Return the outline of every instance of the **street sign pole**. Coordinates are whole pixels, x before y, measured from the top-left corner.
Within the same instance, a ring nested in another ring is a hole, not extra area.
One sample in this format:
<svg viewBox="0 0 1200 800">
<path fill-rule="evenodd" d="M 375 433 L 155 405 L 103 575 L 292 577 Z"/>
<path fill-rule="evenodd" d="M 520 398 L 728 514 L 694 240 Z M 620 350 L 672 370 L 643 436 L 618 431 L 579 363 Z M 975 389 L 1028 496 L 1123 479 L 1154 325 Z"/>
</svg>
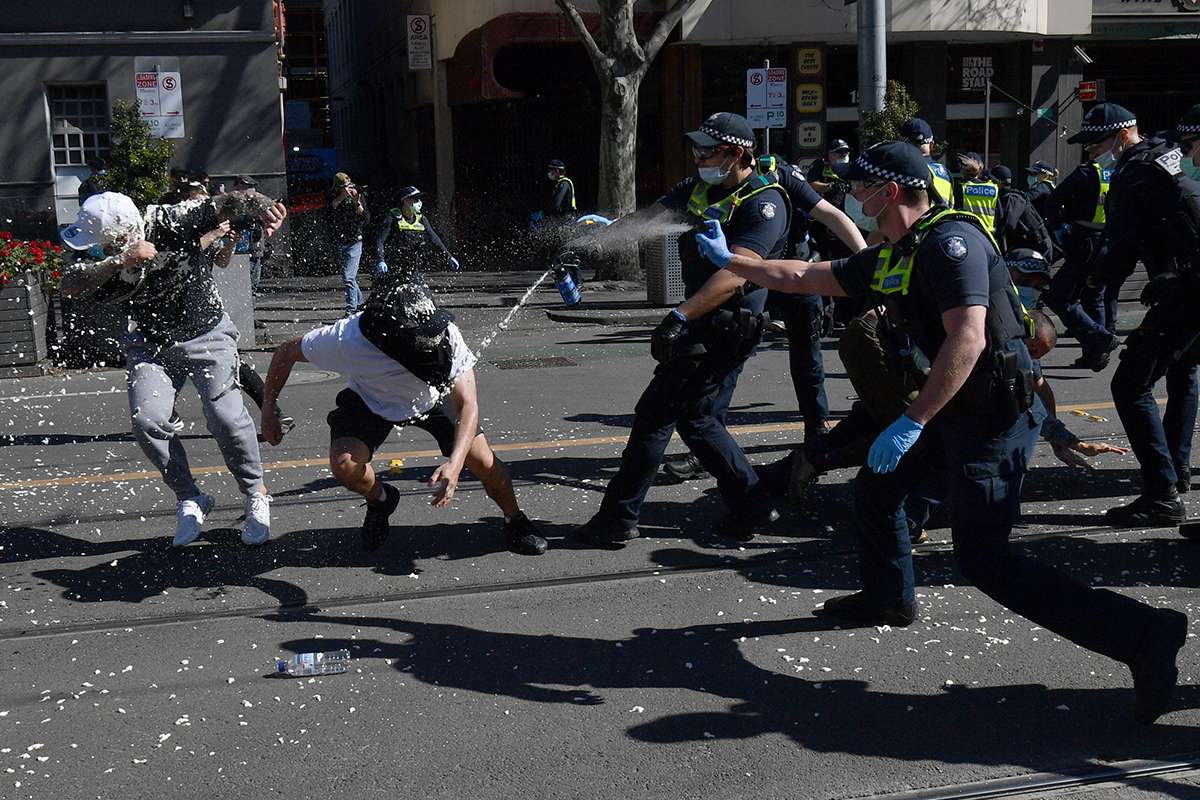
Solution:
<svg viewBox="0 0 1200 800">
<path fill-rule="evenodd" d="M 985 127 L 984 151 L 983 153 L 984 167 L 986 170 L 988 163 L 988 155 L 990 147 L 990 120 L 991 90 L 992 84 L 989 78 L 985 86 L 985 90 L 984 117 Z"/>
<path fill-rule="evenodd" d="M 764 155 L 770 155 L 770 147 L 769 143 L 770 139 L 770 125 L 768 124 L 764 129 Z M 769 74 L 770 63 L 769 59 L 764 59 L 763 65 L 763 69 L 768 71 L 768 76 Z"/>
</svg>

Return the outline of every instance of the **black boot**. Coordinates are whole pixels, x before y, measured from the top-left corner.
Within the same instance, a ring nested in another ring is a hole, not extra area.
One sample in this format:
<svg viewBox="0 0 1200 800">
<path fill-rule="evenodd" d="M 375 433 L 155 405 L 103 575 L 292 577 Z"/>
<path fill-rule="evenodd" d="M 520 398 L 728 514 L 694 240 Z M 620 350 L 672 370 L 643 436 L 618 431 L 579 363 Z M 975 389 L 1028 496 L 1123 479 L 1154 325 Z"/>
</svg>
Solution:
<svg viewBox="0 0 1200 800">
<path fill-rule="evenodd" d="M 663 466 L 663 475 L 674 482 L 682 482 L 707 476 L 707 472 L 698 459 L 694 454 L 688 453 L 685 457 L 666 462 Z"/>
<path fill-rule="evenodd" d="M 742 508 L 732 510 L 719 521 L 714 531 L 721 538 L 738 541 L 749 541 L 759 534 L 764 533 L 768 527 L 779 519 L 779 513 L 766 491 L 757 488 Z"/>
<path fill-rule="evenodd" d="M 639 537 L 640 533 L 636 525 L 603 519 L 600 515 L 596 515 L 586 523 L 574 531 L 573 537 L 587 543 L 599 545 L 620 545 L 626 542 Z"/>
<path fill-rule="evenodd" d="M 361 530 L 362 544 L 366 550 L 375 550 L 382 546 L 390 531 L 388 520 L 390 514 L 394 512 L 400 500 L 400 494 L 395 488 L 385 483 L 381 483 L 384 495 L 380 501 L 367 501 L 367 510 Z"/>
<path fill-rule="evenodd" d="M 915 621 L 917 609 L 916 605 L 891 608 L 879 606 L 867 598 L 863 591 L 852 594 L 831 598 L 825 601 L 822 608 L 813 613 L 821 616 L 828 616 L 851 623 L 862 625 L 890 625 L 896 627 L 906 627 Z"/>
<path fill-rule="evenodd" d="M 1176 495 L 1168 498 L 1156 499 L 1142 494 L 1129 504 L 1109 509 L 1105 514 L 1106 523 L 1114 527 L 1174 527 L 1179 525 L 1186 519 L 1186 513 L 1182 502 Z"/>
<path fill-rule="evenodd" d="M 546 540 L 540 534 L 533 522 L 522 512 L 518 512 L 513 518 L 504 524 L 504 533 L 511 551 L 523 555 L 540 555 L 546 552 L 548 545 Z"/>
</svg>

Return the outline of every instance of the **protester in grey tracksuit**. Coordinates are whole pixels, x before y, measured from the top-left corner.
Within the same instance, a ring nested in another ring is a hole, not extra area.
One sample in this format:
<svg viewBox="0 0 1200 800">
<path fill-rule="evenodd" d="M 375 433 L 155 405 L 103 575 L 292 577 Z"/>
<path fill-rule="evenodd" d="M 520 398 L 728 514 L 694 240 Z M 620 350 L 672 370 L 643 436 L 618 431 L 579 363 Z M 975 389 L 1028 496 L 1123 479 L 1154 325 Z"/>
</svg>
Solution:
<svg viewBox="0 0 1200 800">
<path fill-rule="evenodd" d="M 243 403 L 238 383 L 237 329 L 224 310 L 212 276 L 214 262 L 200 245 L 201 235 L 220 226 L 215 200 L 203 198 L 170 205 L 151 205 L 146 208 L 141 239 L 153 246 L 154 256 L 131 270 L 123 249 L 105 258 L 84 258 L 71 265 L 64 276 L 64 293 L 89 293 L 96 302 L 123 302 L 131 321 L 125 341 L 129 400 L 134 437 L 149 460 L 158 468 L 179 502 L 204 496 L 194 481 L 183 446 L 173 427 L 168 424 L 177 393 L 189 377 L 198 391 L 208 428 L 241 492 L 248 497 L 265 493 L 256 428 Z M 232 240 L 217 259 L 227 262 L 232 250 Z"/>
</svg>

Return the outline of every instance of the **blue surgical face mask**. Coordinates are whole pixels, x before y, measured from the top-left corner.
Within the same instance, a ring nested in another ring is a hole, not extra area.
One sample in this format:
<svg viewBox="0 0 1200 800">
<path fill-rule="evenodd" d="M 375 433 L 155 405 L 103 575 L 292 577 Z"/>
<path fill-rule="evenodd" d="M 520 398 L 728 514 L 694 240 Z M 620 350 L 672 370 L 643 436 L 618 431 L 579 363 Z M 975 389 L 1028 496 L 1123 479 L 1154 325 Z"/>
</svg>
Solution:
<svg viewBox="0 0 1200 800">
<path fill-rule="evenodd" d="M 90 246 L 86 251 L 86 255 L 90 258 L 96 260 L 100 260 L 105 257 L 103 245 L 97 243 Z"/>
<path fill-rule="evenodd" d="M 1030 286 L 1018 286 L 1017 290 L 1020 301 L 1022 305 L 1027 311 L 1032 310 L 1037 308 L 1042 292 L 1040 290 Z"/>
<path fill-rule="evenodd" d="M 710 185 L 717 185 L 723 183 L 728 177 L 732 169 L 732 161 L 727 167 L 704 166 L 698 167 L 698 175 L 701 181 Z"/>
</svg>

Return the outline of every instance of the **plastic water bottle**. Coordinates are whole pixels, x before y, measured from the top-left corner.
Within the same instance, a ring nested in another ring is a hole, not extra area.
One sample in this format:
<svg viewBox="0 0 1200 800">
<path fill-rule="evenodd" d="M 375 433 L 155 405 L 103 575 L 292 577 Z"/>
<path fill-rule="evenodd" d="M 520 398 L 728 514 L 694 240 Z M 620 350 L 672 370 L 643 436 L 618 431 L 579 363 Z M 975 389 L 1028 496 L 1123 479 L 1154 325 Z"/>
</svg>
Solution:
<svg viewBox="0 0 1200 800">
<path fill-rule="evenodd" d="M 348 671 L 351 658 L 349 651 L 344 649 L 334 651 L 298 654 L 289 659 L 281 659 L 277 661 L 277 672 L 297 677 L 343 673 Z"/>
</svg>

